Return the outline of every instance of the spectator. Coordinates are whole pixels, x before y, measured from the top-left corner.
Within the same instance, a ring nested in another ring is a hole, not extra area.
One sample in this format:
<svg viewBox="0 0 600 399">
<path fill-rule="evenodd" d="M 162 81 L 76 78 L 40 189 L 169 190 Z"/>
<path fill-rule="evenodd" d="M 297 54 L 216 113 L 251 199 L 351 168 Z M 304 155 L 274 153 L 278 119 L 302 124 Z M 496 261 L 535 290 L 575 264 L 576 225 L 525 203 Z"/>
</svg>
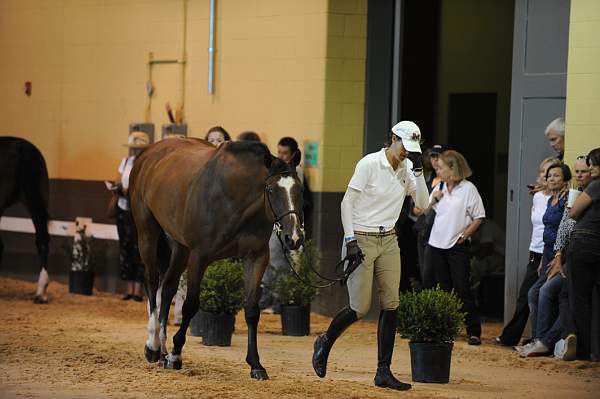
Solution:
<svg viewBox="0 0 600 399">
<path fill-rule="evenodd" d="M 485 211 L 482 200 L 475 185 L 466 179 L 473 174 L 464 157 L 456 151 L 448 150 L 440 155 L 437 172 L 445 184 L 444 188 L 437 186 L 432 192 L 430 198 L 430 208 L 435 209 L 436 214 L 425 254 L 425 260 L 426 268 L 434 271 L 435 281 L 446 291 L 454 290 L 463 303 L 463 309 L 466 313 L 466 326 L 469 345 L 481 345 L 481 323 L 473 294 L 470 288 L 470 255 L 469 246 L 471 237 L 479 227 L 485 215 Z"/>
<path fill-rule="evenodd" d="M 575 202 L 569 213 L 571 217 L 577 220 L 571 235 L 567 258 L 569 262 L 572 291 L 571 309 L 573 314 L 578 339 L 577 357 L 585 359 L 590 358 L 591 347 L 592 294 L 594 285 L 600 283 L 600 148 L 596 148 L 588 154 L 586 161 L 590 169 L 590 173 L 593 180 Z"/>
<path fill-rule="evenodd" d="M 147 134 L 142 132 L 131 132 L 126 145 L 129 149 L 128 157 L 123 158 L 118 169 L 119 175 L 116 181 L 119 186 L 119 197 L 117 203 L 116 223 L 119 239 L 120 277 L 127 282 L 127 291 L 122 300 L 128 300 L 132 299 L 139 302 L 143 301 L 142 292 L 142 285 L 144 281 L 144 266 L 141 262 L 137 242 L 137 237 L 135 225 L 131 214 L 128 195 L 129 177 L 131 171 L 136 157 L 149 145 L 149 138 Z"/>
<path fill-rule="evenodd" d="M 533 341 L 522 347 L 515 347 L 522 356 L 536 356 L 550 351 L 540 339 L 552 325 L 552 313 L 547 312 L 546 307 L 539 312 L 539 306 L 540 290 L 547 280 L 549 271 L 549 264 L 554 255 L 554 247 L 560 223 L 566 204 L 568 189 L 568 183 L 572 177 L 569 167 L 562 163 L 554 163 L 547 169 L 546 176 L 548 189 L 551 193 L 543 219 L 544 225 L 543 239 L 544 243 L 543 255 L 538 270 L 538 278 L 528 292 L 528 300 L 530 311 Z M 553 284 L 551 289 L 555 289 L 557 285 Z"/>
<path fill-rule="evenodd" d="M 555 256 L 548 266 L 547 280 L 542 286 L 539 293 L 538 314 L 543 315 L 538 317 L 538 322 L 536 327 L 538 343 L 521 355 L 529 357 L 542 355 L 550 353 L 561 336 L 565 340 L 559 347 L 558 356 L 565 360 L 574 360 L 576 353 L 577 339 L 569 306 L 569 300 L 568 285 L 565 278 L 568 273 L 567 268 L 563 266 L 563 259 L 562 252 L 567 247 L 575 221 L 568 216 L 569 210 L 566 206 L 558 230 L 554 246 Z M 578 157 L 574 168 L 579 191 L 585 189 L 591 181 L 591 176 L 585 162 L 585 157 Z"/>
<path fill-rule="evenodd" d="M 565 123 L 563 118 L 560 117 L 553 120 L 546 128 L 544 133 L 550 145 L 554 150 L 557 154 L 558 159 L 562 161 L 564 154 Z"/>
<path fill-rule="evenodd" d="M 237 141 L 248 141 L 261 142 L 260 136 L 256 133 L 252 131 L 247 131 L 240 133 L 237 137 Z"/>
<path fill-rule="evenodd" d="M 426 268 L 424 260 L 425 251 L 431 228 L 432 221 L 428 219 L 424 212 L 425 210 L 414 206 L 412 212 L 417 218 L 414 227 L 417 237 L 417 243 L 418 265 L 420 273 L 420 278 L 422 286 L 427 287 L 431 286 L 434 279 L 432 270 L 431 273 L 426 272 Z M 426 150 L 423 156 L 424 177 L 429 193 L 441 182 L 441 178 L 437 174 L 438 163 L 439 155 L 446 150 L 445 146 L 437 144 L 430 149 Z M 432 282 L 427 282 L 429 280 Z"/>
<path fill-rule="evenodd" d="M 496 343 L 506 346 L 513 346 L 517 345 L 522 335 L 529 318 L 528 292 L 538 277 L 537 270 L 541 260 L 544 246 L 543 239 L 544 224 L 542 219 L 547 207 L 548 200 L 551 195 L 548 189 L 545 177 L 546 171 L 549 166 L 560 161 L 556 158 L 551 157 L 543 160 L 539 167 L 538 174 L 537 185 L 540 190 L 534 193 L 531 211 L 532 232 L 529 249 L 529 261 L 526 268 L 526 273 L 523 281 L 520 287 L 514 313 L 512 318 L 504 328 L 501 335 L 495 339 Z"/>
<path fill-rule="evenodd" d="M 223 127 L 219 126 L 215 126 L 210 128 L 205 136 L 205 140 L 206 140 L 217 147 L 219 147 L 223 142 L 232 140 L 227 131 Z"/>
</svg>

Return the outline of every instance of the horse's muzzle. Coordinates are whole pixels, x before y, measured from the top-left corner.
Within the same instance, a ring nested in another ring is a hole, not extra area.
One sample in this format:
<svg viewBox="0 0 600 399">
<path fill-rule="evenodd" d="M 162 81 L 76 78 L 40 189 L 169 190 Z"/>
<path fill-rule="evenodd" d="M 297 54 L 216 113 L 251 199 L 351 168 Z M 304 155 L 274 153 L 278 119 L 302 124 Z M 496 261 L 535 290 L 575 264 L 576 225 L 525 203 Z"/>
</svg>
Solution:
<svg viewBox="0 0 600 399">
<path fill-rule="evenodd" d="M 299 247 L 303 245 L 304 241 L 304 233 L 302 232 L 295 232 L 292 234 L 286 233 L 282 234 L 283 243 L 286 249 L 289 250 L 295 250 L 299 249 Z"/>
</svg>

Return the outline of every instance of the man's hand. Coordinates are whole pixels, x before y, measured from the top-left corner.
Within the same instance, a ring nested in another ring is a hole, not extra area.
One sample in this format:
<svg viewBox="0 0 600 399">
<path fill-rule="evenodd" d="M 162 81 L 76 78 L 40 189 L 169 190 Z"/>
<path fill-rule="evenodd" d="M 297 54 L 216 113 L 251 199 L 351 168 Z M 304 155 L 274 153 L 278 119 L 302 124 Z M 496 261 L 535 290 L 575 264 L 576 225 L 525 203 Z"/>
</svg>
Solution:
<svg viewBox="0 0 600 399">
<path fill-rule="evenodd" d="M 422 158 L 422 154 L 417 152 L 408 152 L 407 157 L 412 163 L 413 165 L 413 171 L 421 171 L 423 168 Z"/>
<path fill-rule="evenodd" d="M 346 243 L 347 255 L 348 260 L 351 262 L 355 262 L 358 264 L 362 263 L 364 259 L 364 255 L 358 244 L 357 240 L 353 240 Z"/>
<path fill-rule="evenodd" d="M 433 192 L 432 199 L 432 201 L 434 204 L 440 201 L 440 200 L 443 196 L 444 195 L 442 191 L 440 190 L 436 190 L 438 191 Z"/>
</svg>

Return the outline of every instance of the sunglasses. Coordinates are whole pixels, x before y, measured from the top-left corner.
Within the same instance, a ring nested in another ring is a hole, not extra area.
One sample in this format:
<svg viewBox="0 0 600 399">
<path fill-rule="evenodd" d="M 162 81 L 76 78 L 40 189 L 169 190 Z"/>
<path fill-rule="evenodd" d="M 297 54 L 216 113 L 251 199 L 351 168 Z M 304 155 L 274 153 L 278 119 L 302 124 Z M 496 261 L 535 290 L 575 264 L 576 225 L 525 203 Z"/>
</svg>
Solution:
<svg viewBox="0 0 600 399">
<path fill-rule="evenodd" d="M 590 158 L 589 156 L 581 155 L 576 158 L 577 161 L 584 160 L 585 160 L 586 164 L 588 167 L 591 166 Z"/>
</svg>

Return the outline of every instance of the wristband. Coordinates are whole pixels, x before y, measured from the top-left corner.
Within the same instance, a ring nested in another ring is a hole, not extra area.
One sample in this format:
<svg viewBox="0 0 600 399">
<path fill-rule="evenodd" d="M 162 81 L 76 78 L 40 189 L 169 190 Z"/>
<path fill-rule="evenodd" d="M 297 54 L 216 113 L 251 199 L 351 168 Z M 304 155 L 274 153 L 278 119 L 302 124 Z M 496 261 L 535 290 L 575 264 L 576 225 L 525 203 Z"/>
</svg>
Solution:
<svg viewBox="0 0 600 399">
<path fill-rule="evenodd" d="M 347 236 L 349 237 L 345 237 L 344 240 L 345 243 L 349 243 L 348 242 L 356 240 L 355 236 Z"/>
</svg>

